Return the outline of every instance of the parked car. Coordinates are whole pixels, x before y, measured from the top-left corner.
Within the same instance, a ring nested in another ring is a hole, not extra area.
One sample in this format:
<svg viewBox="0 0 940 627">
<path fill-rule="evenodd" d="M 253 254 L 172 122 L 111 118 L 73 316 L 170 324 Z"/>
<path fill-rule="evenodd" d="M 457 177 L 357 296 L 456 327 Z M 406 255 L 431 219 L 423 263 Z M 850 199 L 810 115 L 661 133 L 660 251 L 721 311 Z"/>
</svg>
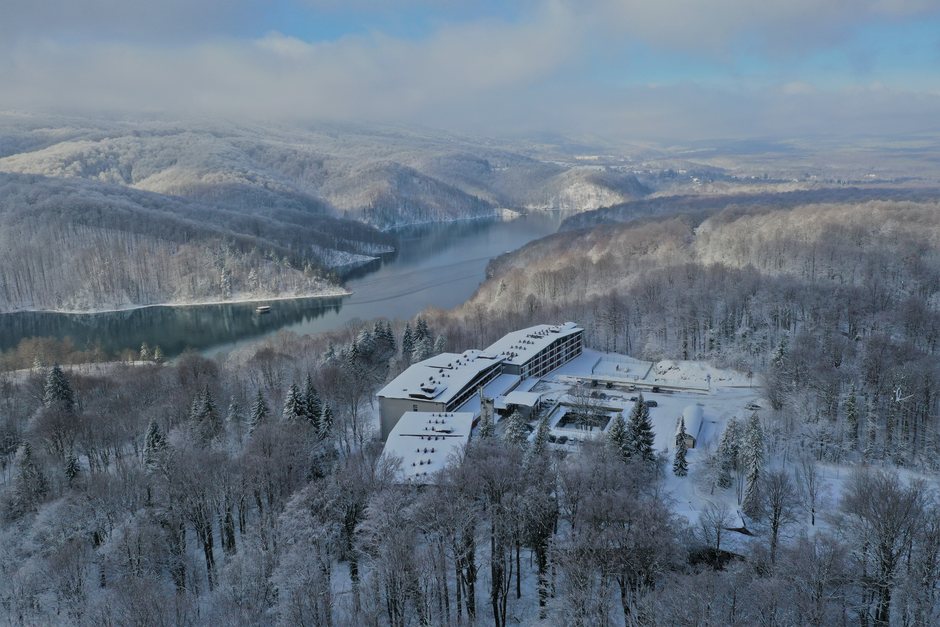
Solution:
<svg viewBox="0 0 940 627">
<path fill-rule="evenodd" d="M 600 393 L 598 397 L 602 400 L 606 400 L 608 398 L 607 394 L 602 392 L 603 393 Z"/>
<path fill-rule="evenodd" d="M 553 434 L 549 434 L 548 437 L 548 442 L 553 443 L 555 443 L 557 439 L 555 435 Z"/>
<path fill-rule="evenodd" d="M 763 408 L 759 405 L 755 403 L 752 402 L 745 405 L 745 410 L 756 411 L 761 409 Z"/>
<path fill-rule="evenodd" d="M 605 387 L 610 390 L 613 386 L 612 382 L 609 381 L 605 383 Z"/>
<path fill-rule="evenodd" d="M 646 400 L 644 404 L 648 407 L 653 408 L 651 407 L 656 407 L 658 406 L 658 402 L 654 400 Z"/>
<path fill-rule="evenodd" d="M 630 401 L 635 402 L 639 401 L 637 396 L 632 396 L 631 398 L 630 396 Z"/>
<path fill-rule="evenodd" d="M 659 386 L 653 386 L 651 390 L 651 392 L 655 393 L 659 393 L 660 391 L 660 390 Z"/>
<path fill-rule="evenodd" d="M 636 390 L 636 385 L 633 384 L 629 384 L 627 389 L 632 392 Z"/>
<path fill-rule="evenodd" d="M 599 383 L 597 379 L 592 379 L 590 384 L 592 388 L 593 387 L 597 387 Z"/>
<path fill-rule="evenodd" d="M 568 440 L 568 436 L 561 436 L 557 438 L 557 443 L 562 445 L 566 444 Z"/>
</svg>

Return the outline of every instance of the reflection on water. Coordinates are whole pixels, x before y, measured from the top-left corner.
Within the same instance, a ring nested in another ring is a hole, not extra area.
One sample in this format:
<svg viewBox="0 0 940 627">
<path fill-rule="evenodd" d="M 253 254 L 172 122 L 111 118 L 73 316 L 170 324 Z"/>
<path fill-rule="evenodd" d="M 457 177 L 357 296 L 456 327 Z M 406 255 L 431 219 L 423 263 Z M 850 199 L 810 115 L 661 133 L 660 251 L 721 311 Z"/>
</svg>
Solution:
<svg viewBox="0 0 940 627">
<path fill-rule="evenodd" d="M 451 309 L 469 298 L 482 280 L 489 259 L 554 232 L 567 212 L 545 212 L 511 220 L 479 220 L 414 227 L 397 231 L 399 250 L 349 274 L 345 284 L 355 292 L 352 296 L 337 298 L 314 298 L 270 302 L 271 314 L 258 315 L 255 311 L 257 303 L 176 307 L 151 307 L 129 311 L 97 314 L 18 313 L 0 315 L 0 351 L 15 347 L 22 338 L 35 336 L 70 337 L 80 349 L 99 340 L 108 352 L 140 347 L 143 342 L 160 346 L 168 357 L 176 356 L 188 347 L 210 352 L 227 352 L 285 328 L 301 334 L 319 332 L 341 327 L 354 318 L 389 317 L 411 317 L 429 305 Z"/>
<path fill-rule="evenodd" d="M 152 347 L 159 345 L 168 357 L 178 355 L 188 347 L 202 350 L 243 340 L 257 339 L 280 329 L 338 311 L 342 305 L 342 298 L 311 298 L 280 301 L 272 304 L 271 313 L 260 315 L 255 310 L 258 303 L 244 303 L 224 305 L 206 305 L 186 307 L 159 306 L 125 311 L 94 314 L 21 313 L 0 315 L 0 349 L 6 350 L 17 345 L 21 338 L 37 336 L 70 337 L 79 349 L 101 341 L 104 350 L 114 352 L 129 348 L 138 349 L 144 341 Z"/>
</svg>

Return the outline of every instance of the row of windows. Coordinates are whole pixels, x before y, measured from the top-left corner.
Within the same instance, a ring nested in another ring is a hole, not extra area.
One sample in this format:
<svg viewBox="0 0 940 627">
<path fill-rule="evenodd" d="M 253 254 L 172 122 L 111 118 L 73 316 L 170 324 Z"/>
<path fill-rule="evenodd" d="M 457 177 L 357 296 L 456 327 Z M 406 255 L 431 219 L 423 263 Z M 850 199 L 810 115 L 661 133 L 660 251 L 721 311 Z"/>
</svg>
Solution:
<svg viewBox="0 0 940 627">
<path fill-rule="evenodd" d="M 554 342 L 522 367 L 522 378 L 539 377 L 563 365 L 572 359 L 580 355 L 582 351 L 582 333 Z"/>
<path fill-rule="evenodd" d="M 466 387 L 464 391 L 449 402 L 446 406 L 446 411 L 452 411 L 459 407 L 469 399 L 473 394 L 477 393 L 478 388 L 487 384 L 497 378 L 501 373 L 501 366 L 497 364 L 491 368 L 477 375 Z"/>
</svg>

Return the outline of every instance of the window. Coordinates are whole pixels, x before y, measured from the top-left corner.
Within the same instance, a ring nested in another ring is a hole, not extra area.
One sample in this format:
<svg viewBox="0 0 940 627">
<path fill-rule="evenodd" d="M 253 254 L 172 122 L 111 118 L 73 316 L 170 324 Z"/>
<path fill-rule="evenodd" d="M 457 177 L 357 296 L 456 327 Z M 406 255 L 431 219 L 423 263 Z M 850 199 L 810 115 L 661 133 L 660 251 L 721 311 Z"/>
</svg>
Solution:
<svg viewBox="0 0 940 627">
<path fill-rule="evenodd" d="M 413 411 L 417 412 L 418 410 L 418 406 L 419 405 L 415 404 L 413 406 Z"/>
</svg>

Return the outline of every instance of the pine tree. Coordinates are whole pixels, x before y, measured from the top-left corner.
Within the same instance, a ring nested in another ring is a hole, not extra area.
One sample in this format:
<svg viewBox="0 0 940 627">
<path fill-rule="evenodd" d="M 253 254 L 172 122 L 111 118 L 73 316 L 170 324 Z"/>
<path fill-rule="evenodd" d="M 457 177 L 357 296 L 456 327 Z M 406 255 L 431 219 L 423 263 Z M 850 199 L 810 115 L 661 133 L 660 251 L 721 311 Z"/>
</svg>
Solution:
<svg viewBox="0 0 940 627">
<path fill-rule="evenodd" d="M 681 442 L 677 441 L 676 445 L 676 449 L 673 466 L 673 472 L 676 477 L 685 477 L 688 473 L 688 463 L 686 457 L 687 453 L 687 449 L 683 436 L 682 441 Z M 684 434 L 684 423 L 683 426 L 683 431 L 680 433 Z"/>
<path fill-rule="evenodd" d="M 741 449 L 741 455 L 744 466 L 746 487 L 742 504 L 742 509 L 748 516 L 755 517 L 759 515 L 760 507 L 760 498 L 759 489 L 764 460 L 764 436 L 758 415 L 755 411 L 750 417 L 745 428 L 743 442 Z"/>
<path fill-rule="evenodd" d="M 738 469 L 741 462 L 740 457 L 740 447 L 742 436 L 740 422 L 733 416 L 728 422 L 724 431 L 717 450 L 719 463 L 719 472 L 716 486 L 722 489 L 730 488 L 732 484 L 732 473 Z"/>
<path fill-rule="evenodd" d="M 477 430 L 477 435 L 480 440 L 491 438 L 495 436 L 495 426 L 492 421 L 492 417 L 488 411 L 483 411 Z"/>
<path fill-rule="evenodd" d="M 322 414 L 318 426 L 317 436 L 319 440 L 326 440 L 331 437 L 334 426 L 334 418 L 332 409 L 329 403 L 325 403 L 323 407 Z"/>
<path fill-rule="evenodd" d="M 653 449 L 654 437 L 650 420 L 649 409 L 645 402 L 641 393 L 631 412 L 627 427 L 630 456 L 650 463 L 655 462 L 655 454 Z"/>
<path fill-rule="evenodd" d="M 153 361 L 158 364 L 162 364 L 165 358 L 163 351 L 159 346 L 156 346 L 153 353 Z"/>
<path fill-rule="evenodd" d="M 307 420 L 307 411 L 306 404 L 297 384 L 293 383 L 290 388 L 283 410 L 282 416 L 285 421 L 290 422 L 299 422 Z"/>
<path fill-rule="evenodd" d="M 319 422 L 322 412 L 322 405 L 320 397 L 313 383 L 312 376 L 308 372 L 305 383 L 304 398 L 307 413 L 306 418 L 313 426 L 318 427 Z"/>
<path fill-rule="evenodd" d="M 46 378 L 44 389 L 44 402 L 45 406 L 49 407 L 55 404 L 60 404 L 63 409 L 71 414 L 75 409 L 75 399 L 73 391 L 68 380 L 59 365 L 56 362 L 53 367 L 49 372 Z"/>
<path fill-rule="evenodd" d="M 410 325 L 410 323 L 406 323 L 402 338 L 402 355 L 405 360 L 411 360 L 414 349 L 414 342 L 415 342 Z"/>
<path fill-rule="evenodd" d="M 438 355 L 444 352 L 446 348 L 446 339 L 444 335 L 440 334 L 436 339 L 434 343 L 433 350 L 433 355 Z"/>
<path fill-rule="evenodd" d="M 431 347 L 428 342 L 427 338 L 422 337 L 415 340 L 412 358 L 412 360 L 416 363 L 426 360 L 431 356 Z"/>
<path fill-rule="evenodd" d="M 69 486 L 71 486 L 75 479 L 80 473 L 82 469 L 79 461 L 74 452 L 70 452 L 66 458 L 64 466 L 64 473 L 67 479 Z"/>
<path fill-rule="evenodd" d="M 336 355 L 335 346 L 333 342 L 329 341 L 327 350 L 324 354 L 324 359 L 328 361 L 332 360 Z"/>
<path fill-rule="evenodd" d="M 547 415 L 543 415 L 538 421 L 534 437 L 532 443 L 527 452 L 527 461 L 532 458 L 543 455 L 547 449 L 549 439 L 550 429 Z"/>
<path fill-rule="evenodd" d="M 191 415 L 192 426 L 196 438 L 204 444 L 207 444 L 219 435 L 223 429 L 222 417 L 207 384 L 202 391 L 196 395 L 192 404 Z"/>
<path fill-rule="evenodd" d="M 16 518 L 35 510 L 37 505 L 49 491 L 49 484 L 44 472 L 33 457 L 30 443 L 26 440 L 20 446 L 14 458 L 12 480 L 12 499 L 8 506 L 11 517 Z"/>
<path fill-rule="evenodd" d="M 414 339 L 416 342 L 422 339 L 428 342 L 430 347 L 432 344 L 432 337 L 426 321 L 421 317 L 417 317 L 416 323 Z"/>
<path fill-rule="evenodd" d="M 629 459 L 632 453 L 632 449 L 630 445 L 629 436 L 627 425 L 621 411 L 614 417 L 612 423 L 604 435 L 609 446 L 621 456 L 624 460 Z"/>
<path fill-rule="evenodd" d="M 394 334 L 390 322 L 387 322 L 385 329 L 385 338 L 390 348 L 391 354 L 394 355 L 397 353 L 397 346 Z"/>
<path fill-rule="evenodd" d="M 146 468 L 152 472 L 157 471 L 162 465 L 165 452 L 168 446 L 166 437 L 160 429 L 155 419 L 151 419 L 145 436 L 145 440 L 143 450 L 143 460 Z"/>
<path fill-rule="evenodd" d="M 143 342 L 141 346 L 140 353 L 140 361 L 147 361 L 151 360 L 152 356 L 151 352 L 147 343 Z"/>
<path fill-rule="evenodd" d="M 266 422 L 270 414 L 270 410 L 267 404 L 260 387 L 257 392 L 255 400 L 251 408 L 249 418 L 249 434 Z"/>
<path fill-rule="evenodd" d="M 509 446 L 523 447 L 527 444 L 528 434 L 526 427 L 526 423 L 519 411 L 516 410 L 509 416 L 503 435 L 504 442 Z"/>
</svg>

